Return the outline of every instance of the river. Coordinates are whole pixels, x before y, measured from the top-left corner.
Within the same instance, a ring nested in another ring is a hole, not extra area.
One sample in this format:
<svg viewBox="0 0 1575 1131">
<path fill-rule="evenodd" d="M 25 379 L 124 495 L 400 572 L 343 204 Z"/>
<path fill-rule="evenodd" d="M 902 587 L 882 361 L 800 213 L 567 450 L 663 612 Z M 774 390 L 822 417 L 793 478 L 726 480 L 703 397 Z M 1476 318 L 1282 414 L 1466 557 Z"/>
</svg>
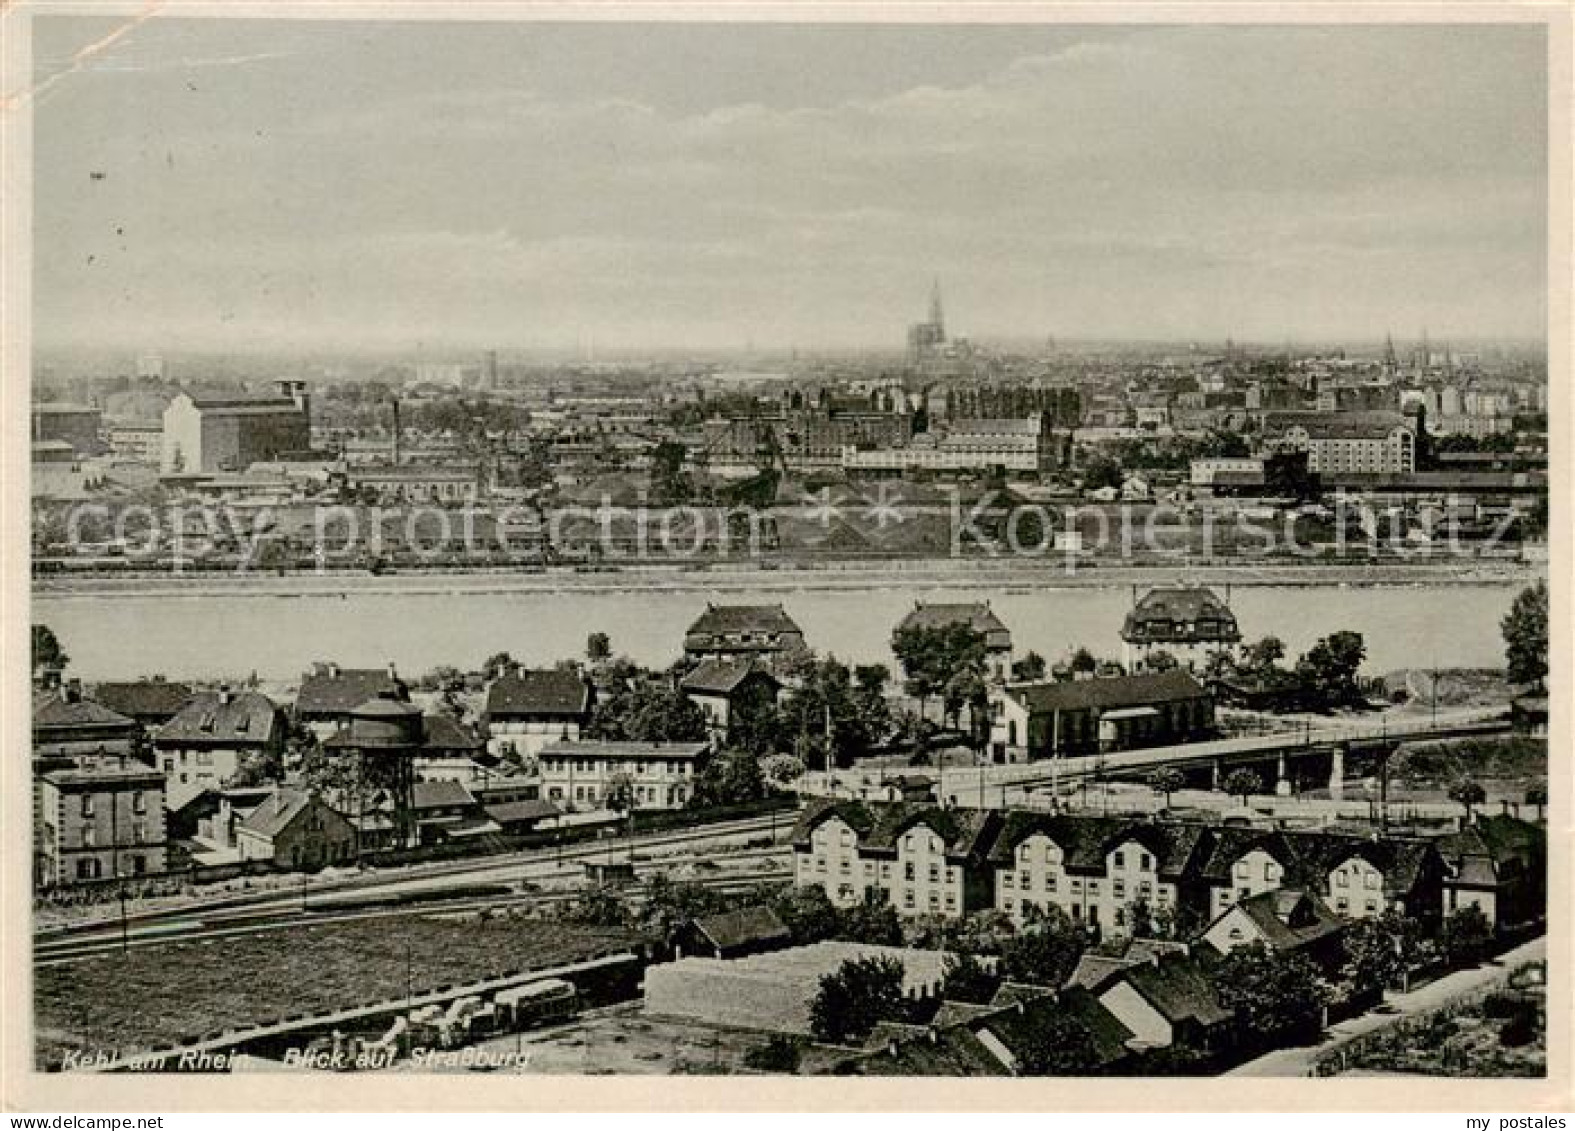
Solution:
<svg viewBox="0 0 1575 1131">
<path fill-rule="evenodd" d="M 533 666 L 582 655 L 588 632 L 607 631 L 615 649 L 646 665 L 665 665 L 677 657 L 685 629 L 711 600 L 720 603 L 783 603 L 815 649 L 855 662 L 891 662 L 888 636 L 913 601 L 989 601 L 1012 631 L 1018 654 L 1034 649 L 1053 661 L 1081 644 L 1100 655 L 1120 657 L 1119 630 L 1134 593 L 1128 585 L 1065 587 L 949 584 L 930 588 L 915 580 L 829 589 L 710 587 L 700 578 L 668 590 L 418 592 L 280 592 L 36 593 L 32 618 L 53 628 L 71 659 L 71 673 L 89 682 L 159 673 L 171 678 L 242 678 L 253 672 L 266 681 L 291 681 L 316 660 L 334 660 L 346 666 L 381 666 L 392 660 L 403 674 L 416 675 L 442 664 L 471 669 L 501 650 Z M 1279 635 L 1293 657 L 1330 632 L 1350 628 L 1365 636 L 1370 673 L 1406 667 L 1503 665 L 1500 623 L 1522 581 L 1463 584 L 1236 586 L 1228 594 L 1246 639 Z"/>
</svg>

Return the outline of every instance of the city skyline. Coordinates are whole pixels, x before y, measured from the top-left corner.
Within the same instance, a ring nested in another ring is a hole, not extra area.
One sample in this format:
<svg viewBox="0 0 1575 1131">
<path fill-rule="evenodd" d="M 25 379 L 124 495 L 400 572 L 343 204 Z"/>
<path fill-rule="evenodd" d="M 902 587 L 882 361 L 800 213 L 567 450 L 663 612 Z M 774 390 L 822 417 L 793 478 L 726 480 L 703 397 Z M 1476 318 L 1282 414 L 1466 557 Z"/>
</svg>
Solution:
<svg viewBox="0 0 1575 1131">
<path fill-rule="evenodd" d="M 227 351 L 555 349 L 590 339 L 598 350 L 900 348 L 902 330 L 923 312 L 932 278 L 943 279 L 950 332 L 979 339 L 1378 340 L 1432 326 L 1439 339 L 1542 338 L 1545 321 L 1546 83 L 1539 27 L 1252 28 L 466 25 L 148 19 L 86 58 L 68 61 L 112 26 L 102 20 L 40 18 L 35 46 L 35 339 L 40 349 L 145 348 Z"/>
</svg>

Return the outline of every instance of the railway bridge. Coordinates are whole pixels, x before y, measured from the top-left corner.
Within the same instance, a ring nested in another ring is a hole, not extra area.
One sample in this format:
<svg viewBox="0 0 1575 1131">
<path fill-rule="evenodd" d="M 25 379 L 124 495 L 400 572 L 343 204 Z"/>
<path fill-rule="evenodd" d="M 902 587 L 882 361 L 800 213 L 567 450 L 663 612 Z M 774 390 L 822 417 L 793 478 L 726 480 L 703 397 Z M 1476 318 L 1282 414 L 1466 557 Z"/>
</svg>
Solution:
<svg viewBox="0 0 1575 1131">
<path fill-rule="evenodd" d="M 1004 806 L 1009 795 L 1048 789 L 1054 791 L 1089 781 L 1140 781 L 1159 768 L 1181 770 L 1189 787 L 1219 788 L 1231 770 L 1250 768 L 1277 794 L 1290 795 L 1304 789 L 1327 787 L 1331 797 L 1340 798 L 1346 780 L 1383 771 L 1388 759 L 1404 743 L 1502 733 L 1511 727 L 1506 711 L 1499 708 L 1455 710 L 1438 716 L 1399 719 L 1387 717 L 1374 722 L 1312 726 L 1283 732 L 1058 758 L 1011 765 L 987 765 L 947 770 L 942 773 L 938 796 L 948 803 L 966 807 Z"/>
</svg>

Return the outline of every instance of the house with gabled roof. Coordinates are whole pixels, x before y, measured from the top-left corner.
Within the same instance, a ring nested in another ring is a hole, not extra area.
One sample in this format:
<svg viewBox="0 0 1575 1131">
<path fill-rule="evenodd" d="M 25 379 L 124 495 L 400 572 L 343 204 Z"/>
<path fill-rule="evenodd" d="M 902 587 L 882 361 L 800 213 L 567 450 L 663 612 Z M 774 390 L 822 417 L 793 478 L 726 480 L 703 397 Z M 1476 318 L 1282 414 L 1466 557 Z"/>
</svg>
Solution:
<svg viewBox="0 0 1575 1131">
<path fill-rule="evenodd" d="M 235 776 L 246 759 L 278 760 L 283 752 L 286 728 L 283 711 L 263 694 L 253 691 L 235 691 L 228 687 L 196 693 L 181 710 L 152 735 L 157 764 L 167 777 L 167 804 L 177 810 L 204 790 L 225 785 Z"/>
<path fill-rule="evenodd" d="M 1546 833 L 1543 827 L 1506 815 L 1478 815 L 1471 824 L 1440 840 L 1438 847 L 1445 866 L 1442 912 L 1447 915 L 1467 906 L 1476 906 L 1496 930 L 1537 921 L 1547 915 L 1546 866 Z"/>
<path fill-rule="evenodd" d="M 79 683 L 70 680 L 57 691 L 47 692 L 34 697 L 32 718 L 32 755 L 35 763 L 59 760 L 69 761 L 79 756 L 120 755 L 134 753 L 141 731 L 136 720 L 84 696 Z"/>
<path fill-rule="evenodd" d="M 1178 1043 L 1206 1052 L 1220 1047 L 1228 1041 L 1232 1012 L 1221 1004 L 1206 973 L 1191 956 L 1168 954 L 1122 966 L 1088 991 L 1133 1035 L 1127 1046 L 1135 1051 L 1167 1048 Z"/>
<path fill-rule="evenodd" d="M 1101 929 L 1130 927 L 1127 918 L 1132 904 L 1143 901 L 1153 912 L 1181 916 L 1197 902 L 1196 885 L 1190 882 L 1205 851 L 1206 831 L 1197 825 L 1165 825 L 1112 817 L 1073 816 L 1021 811 L 1008 814 L 988 856 L 994 871 L 995 907 L 1021 924 L 1033 909 L 1058 908 L 1075 922 Z"/>
<path fill-rule="evenodd" d="M 517 666 L 500 673 L 487 688 L 483 720 L 487 735 L 487 750 L 498 758 L 536 757 L 548 744 L 578 741 L 589 724 L 595 700 L 595 687 L 581 672 L 567 668 L 533 669 Z"/>
<path fill-rule="evenodd" d="M 98 683 L 93 690 L 93 699 L 121 715 L 132 718 L 145 728 L 152 729 L 169 721 L 189 702 L 195 692 L 188 684 L 165 680 L 161 676 L 149 679 Z"/>
<path fill-rule="evenodd" d="M 674 942 L 677 957 L 690 954 L 719 959 L 732 959 L 782 948 L 792 944 L 792 933 L 770 907 L 761 905 L 697 917 L 681 927 Z"/>
<path fill-rule="evenodd" d="M 1008 684 L 990 690 L 990 749 L 993 761 L 1001 763 L 1177 743 L 1204 738 L 1214 730 L 1213 696 L 1187 670 L 1173 669 L 1162 672 L 1067 681 L 1053 680 Z"/>
<path fill-rule="evenodd" d="M 698 706 L 706 720 L 708 731 L 715 741 L 724 742 L 730 739 L 738 726 L 754 713 L 764 711 L 775 705 L 782 683 L 752 657 L 706 657 L 679 682 L 683 694 Z"/>
<path fill-rule="evenodd" d="M 236 847 L 242 860 L 268 860 L 281 867 L 292 869 L 311 869 L 350 862 L 355 858 L 357 847 L 355 827 L 348 819 L 330 806 L 318 793 L 295 789 L 280 789 L 251 812 L 235 830 Z"/>
<path fill-rule="evenodd" d="M 1290 888 L 1281 888 L 1255 895 L 1233 904 L 1206 927 L 1201 936 L 1202 941 L 1223 956 L 1242 946 L 1260 944 L 1275 954 L 1303 954 L 1326 970 L 1332 970 L 1341 959 L 1339 941 L 1348 923 L 1332 911 L 1317 894 Z"/>
<path fill-rule="evenodd" d="M 836 906 L 858 905 L 869 891 L 874 890 L 903 916 L 942 915 L 953 919 L 991 906 L 991 884 L 987 854 L 1000 820 L 993 811 L 943 808 L 927 804 L 893 804 L 874 806 L 839 801 L 813 806 L 800 819 L 792 834 L 797 883 L 821 887 Z"/>
</svg>

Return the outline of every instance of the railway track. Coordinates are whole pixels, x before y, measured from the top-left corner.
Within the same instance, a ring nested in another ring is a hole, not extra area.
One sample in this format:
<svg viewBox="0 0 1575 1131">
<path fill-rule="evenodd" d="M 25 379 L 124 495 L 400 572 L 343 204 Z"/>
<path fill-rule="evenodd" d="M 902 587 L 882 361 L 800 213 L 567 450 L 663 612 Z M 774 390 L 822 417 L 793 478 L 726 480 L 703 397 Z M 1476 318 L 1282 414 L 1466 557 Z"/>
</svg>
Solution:
<svg viewBox="0 0 1575 1131">
<path fill-rule="evenodd" d="M 584 896 L 586 884 L 563 890 L 529 891 L 498 883 L 485 893 L 471 889 L 459 894 L 400 902 L 389 896 L 379 905 L 375 896 L 340 905 L 325 901 L 279 909 L 247 909 L 148 924 L 126 932 L 36 942 L 33 951 L 35 968 L 58 965 L 105 953 L 189 941 L 206 941 L 328 924 L 406 918 L 414 916 L 457 915 L 525 907 L 546 908 L 568 904 Z M 750 865 L 686 881 L 720 891 L 742 891 L 766 881 L 791 877 L 786 863 L 766 868 L 767 861 L 784 861 L 785 853 L 773 848 L 728 855 L 728 861 Z M 649 879 L 622 887 L 619 893 L 638 897 L 649 890 Z M 645 862 L 646 876 L 666 870 L 660 861 Z M 575 869 L 565 869 L 547 880 L 577 876 Z"/>
<path fill-rule="evenodd" d="M 230 894 L 134 911 L 124 917 L 113 913 L 114 902 L 106 904 L 107 913 L 92 919 L 51 925 L 34 931 L 35 951 L 45 944 L 100 935 L 113 936 L 118 942 L 125 923 L 132 930 L 168 923 L 255 911 L 299 909 L 301 902 L 353 894 L 363 896 L 404 891 L 434 891 L 476 883 L 511 883 L 538 879 L 533 873 L 548 865 L 578 864 L 605 857 L 752 838 L 762 834 L 785 835 L 797 814 L 786 812 L 776 814 L 606 840 L 588 841 L 559 848 L 550 847 L 430 865 L 418 865 L 384 874 L 356 877 L 311 888 L 282 887 L 241 895 Z"/>
</svg>

